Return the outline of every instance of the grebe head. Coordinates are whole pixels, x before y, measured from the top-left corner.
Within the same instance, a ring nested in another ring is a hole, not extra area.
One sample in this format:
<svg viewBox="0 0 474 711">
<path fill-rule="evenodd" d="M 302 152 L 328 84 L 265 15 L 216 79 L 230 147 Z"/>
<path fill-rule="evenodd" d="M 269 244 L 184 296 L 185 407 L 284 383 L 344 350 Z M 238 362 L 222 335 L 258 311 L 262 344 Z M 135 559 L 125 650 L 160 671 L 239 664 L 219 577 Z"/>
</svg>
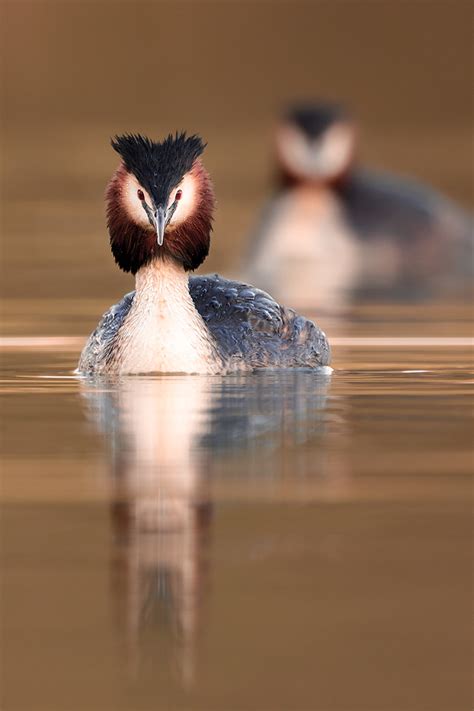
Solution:
<svg viewBox="0 0 474 711">
<path fill-rule="evenodd" d="M 182 264 L 184 270 L 193 270 L 201 264 L 208 255 L 215 199 L 211 181 L 199 158 L 205 147 L 200 137 L 177 133 L 160 142 L 155 142 L 144 136 L 127 134 L 115 137 L 110 143 L 123 160 L 112 177 L 106 192 L 107 218 L 111 248 L 116 261 L 122 270 L 135 274 L 140 268 L 156 258 L 170 257 Z"/>
<path fill-rule="evenodd" d="M 309 103 L 290 107 L 281 118 L 276 130 L 276 142 L 277 156 L 281 169 L 290 180 L 299 182 L 330 183 L 337 181 L 349 170 L 353 159 L 356 136 L 355 125 L 348 113 L 339 106 L 320 103 Z"/>
</svg>

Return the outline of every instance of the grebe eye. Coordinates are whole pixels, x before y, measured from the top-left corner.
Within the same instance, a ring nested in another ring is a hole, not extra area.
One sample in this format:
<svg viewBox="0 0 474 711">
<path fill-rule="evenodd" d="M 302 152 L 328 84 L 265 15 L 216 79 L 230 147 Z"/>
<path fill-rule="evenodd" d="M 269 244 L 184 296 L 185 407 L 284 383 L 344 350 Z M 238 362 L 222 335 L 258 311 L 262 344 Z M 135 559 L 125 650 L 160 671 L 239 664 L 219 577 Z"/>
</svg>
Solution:
<svg viewBox="0 0 474 711">
<path fill-rule="evenodd" d="M 137 195 L 140 201 L 144 201 L 145 199 L 145 197 L 143 191 L 140 189 L 137 190 Z"/>
<path fill-rule="evenodd" d="M 182 197 L 182 190 L 180 189 L 176 192 L 175 199 L 177 201 L 179 201 Z"/>
</svg>

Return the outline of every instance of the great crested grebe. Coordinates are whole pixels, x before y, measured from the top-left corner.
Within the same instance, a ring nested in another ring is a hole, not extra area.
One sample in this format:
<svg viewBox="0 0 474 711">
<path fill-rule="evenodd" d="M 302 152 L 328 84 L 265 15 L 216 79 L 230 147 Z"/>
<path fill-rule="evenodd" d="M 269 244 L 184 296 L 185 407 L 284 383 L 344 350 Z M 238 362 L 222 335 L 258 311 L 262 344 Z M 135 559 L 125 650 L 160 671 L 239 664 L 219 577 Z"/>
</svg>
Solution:
<svg viewBox="0 0 474 711">
<path fill-rule="evenodd" d="M 111 144 L 123 160 L 112 178 L 106 192 L 107 220 L 112 252 L 120 268 L 135 275 L 135 289 L 107 311 L 90 337 L 80 357 L 78 372 L 85 374 L 135 374 L 157 372 L 208 373 L 214 374 L 261 368 L 317 367 L 329 365 L 330 353 L 327 337 L 315 324 L 276 302 L 266 293 L 249 285 L 224 279 L 216 275 L 188 277 L 188 272 L 198 267 L 208 255 L 215 199 L 211 180 L 199 158 L 205 147 L 200 137 L 177 133 L 158 143 L 140 135 L 118 135 Z"/>
<path fill-rule="evenodd" d="M 360 168 L 357 163 L 357 127 L 352 117 L 343 107 L 317 102 L 296 105 L 288 108 L 277 123 L 275 136 L 277 169 L 276 190 L 264 208 L 259 222 L 251 238 L 249 252 L 242 272 L 243 278 L 253 280 L 277 298 L 289 302 L 296 308 L 320 307 L 330 310 L 347 306 L 354 297 L 372 297 L 396 300 L 453 294 L 468 286 L 472 265 L 472 224 L 469 216 L 447 199 L 428 188 L 406 179 Z"/>
</svg>

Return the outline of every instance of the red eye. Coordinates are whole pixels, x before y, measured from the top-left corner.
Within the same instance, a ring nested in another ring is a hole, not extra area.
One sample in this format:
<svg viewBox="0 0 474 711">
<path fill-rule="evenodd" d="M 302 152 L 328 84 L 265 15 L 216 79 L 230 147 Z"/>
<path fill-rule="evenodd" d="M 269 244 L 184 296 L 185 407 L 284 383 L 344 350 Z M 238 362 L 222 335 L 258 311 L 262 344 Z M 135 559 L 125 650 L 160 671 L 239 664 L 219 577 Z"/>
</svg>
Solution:
<svg viewBox="0 0 474 711">
<path fill-rule="evenodd" d="M 178 190 L 176 193 L 175 198 L 176 201 L 179 201 L 182 197 L 182 190 Z"/>
<path fill-rule="evenodd" d="M 145 197 L 143 191 L 140 189 L 137 190 L 137 195 L 140 201 L 144 201 L 145 199 Z"/>
</svg>

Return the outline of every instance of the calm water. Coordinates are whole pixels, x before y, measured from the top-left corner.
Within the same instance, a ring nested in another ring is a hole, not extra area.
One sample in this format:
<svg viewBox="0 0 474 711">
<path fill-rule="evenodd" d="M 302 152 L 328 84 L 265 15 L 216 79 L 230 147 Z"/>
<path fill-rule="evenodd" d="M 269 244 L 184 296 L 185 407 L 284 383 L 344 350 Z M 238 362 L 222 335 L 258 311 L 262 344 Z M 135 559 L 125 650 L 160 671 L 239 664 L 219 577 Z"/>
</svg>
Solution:
<svg viewBox="0 0 474 711">
<path fill-rule="evenodd" d="M 39 711 L 201 710 L 205 711 L 460 710 L 470 709 L 471 614 L 470 541 L 470 478 L 472 467 L 472 352 L 468 345 L 468 309 L 440 310 L 412 309 L 410 320 L 386 306 L 334 328 L 334 373 L 287 372 L 223 377 L 172 376 L 86 382 L 72 376 L 80 340 L 3 340 L 4 455 L 1 522 L 2 586 L 3 708 Z"/>
</svg>

